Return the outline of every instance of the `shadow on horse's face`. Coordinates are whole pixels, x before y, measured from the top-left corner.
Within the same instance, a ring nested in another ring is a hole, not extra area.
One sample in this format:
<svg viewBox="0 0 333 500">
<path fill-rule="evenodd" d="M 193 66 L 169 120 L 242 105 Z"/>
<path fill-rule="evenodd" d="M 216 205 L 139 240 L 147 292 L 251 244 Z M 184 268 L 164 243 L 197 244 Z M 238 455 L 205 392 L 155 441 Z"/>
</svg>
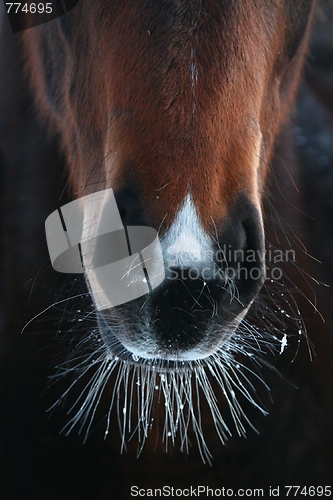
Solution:
<svg viewBox="0 0 333 500">
<path fill-rule="evenodd" d="M 108 359 L 118 359 L 138 366 L 150 366 L 171 373 L 174 366 L 197 367 L 196 360 L 205 359 L 230 361 L 229 354 L 242 350 L 242 336 L 256 336 L 244 317 L 265 280 L 264 237 L 261 207 L 268 164 L 272 157 L 275 138 L 291 104 L 304 57 L 313 5 L 313 1 L 276 2 L 272 0 L 226 2 L 209 0 L 155 2 L 150 0 L 95 1 L 81 0 L 70 13 L 49 24 L 23 33 L 29 68 L 42 110 L 48 114 L 59 133 L 67 156 L 74 196 L 81 197 L 112 187 L 124 226 L 150 226 L 159 232 L 165 268 L 165 278 L 162 284 L 149 294 L 121 305 L 98 312 L 100 332 Z M 94 272 L 90 279 L 99 282 Z M 200 383 L 208 387 L 206 377 Z"/>
</svg>

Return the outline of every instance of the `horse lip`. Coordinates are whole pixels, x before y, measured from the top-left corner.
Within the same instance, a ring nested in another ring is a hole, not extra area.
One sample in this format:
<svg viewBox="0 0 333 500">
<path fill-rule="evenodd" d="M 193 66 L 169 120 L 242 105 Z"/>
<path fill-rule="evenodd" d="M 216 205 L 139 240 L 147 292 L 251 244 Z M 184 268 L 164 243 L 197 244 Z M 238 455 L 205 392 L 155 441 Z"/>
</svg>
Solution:
<svg viewBox="0 0 333 500">
<path fill-rule="evenodd" d="M 118 358 L 131 364 L 136 366 L 141 365 L 153 369 L 172 371 L 172 369 L 192 369 L 192 364 L 198 361 L 203 362 L 210 357 L 228 343 L 229 338 L 234 334 L 249 309 L 245 308 L 232 322 L 224 332 L 221 324 L 221 331 L 223 334 L 217 339 L 211 339 L 209 343 L 204 341 L 196 347 L 187 351 L 179 350 L 171 345 L 167 347 L 152 345 L 155 339 L 151 339 L 150 349 L 136 348 L 131 341 L 121 341 L 103 315 L 99 313 L 98 320 L 100 327 L 101 336 L 108 349 L 110 358 Z"/>
</svg>

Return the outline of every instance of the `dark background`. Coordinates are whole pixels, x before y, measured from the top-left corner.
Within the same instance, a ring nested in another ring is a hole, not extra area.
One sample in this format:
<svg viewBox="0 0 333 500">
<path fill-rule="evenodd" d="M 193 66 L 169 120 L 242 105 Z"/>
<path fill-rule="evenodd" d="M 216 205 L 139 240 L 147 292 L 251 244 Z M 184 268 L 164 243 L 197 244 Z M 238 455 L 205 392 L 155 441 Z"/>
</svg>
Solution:
<svg viewBox="0 0 333 500">
<path fill-rule="evenodd" d="M 47 253 L 44 230 L 45 219 L 55 208 L 66 202 L 66 177 L 55 139 L 49 138 L 45 127 L 38 122 L 26 81 L 23 77 L 19 34 L 13 36 L 6 17 L 0 31 L 0 171 L 1 219 L 0 400 L 0 497 L 6 499 L 89 499 L 130 498 L 130 486 L 159 487 L 166 485 L 183 488 L 200 485 L 213 487 L 254 488 L 290 485 L 332 485 L 333 413 L 333 292 L 328 286 L 333 284 L 333 8 L 331 1 L 326 1 L 314 27 L 309 56 L 291 124 L 282 131 L 269 184 L 270 195 L 266 210 L 268 241 L 281 245 L 286 244 L 286 234 L 290 235 L 297 251 L 297 263 L 303 273 L 293 268 L 288 270 L 290 278 L 317 306 L 325 321 L 296 289 L 295 295 L 317 355 L 311 360 L 304 338 L 295 360 L 296 338 L 284 356 L 270 359 L 281 375 L 263 368 L 263 375 L 272 391 L 261 394 L 269 413 L 268 417 L 259 416 L 252 408 L 247 409 L 260 434 L 249 428 L 247 439 L 234 436 L 224 448 L 211 430 L 212 424 L 206 419 L 207 440 L 214 458 L 212 466 L 202 464 L 195 442 L 188 458 L 175 447 L 167 455 L 159 443 L 158 432 L 153 433 L 138 460 L 136 441 L 129 443 L 127 452 L 120 454 L 120 440 L 116 417 L 107 442 L 103 440 L 104 427 L 98 423 L 107 402 L 102 402 L 94 431 L 85 444 L 75 429 L 68 437 L 59 433 L 67 421 L 69 403 L 51 413 L 46 412 L 68 386 L 70 375 L 46 390 L 59 355 L 71 349 L 71 339 L 85 334 L 92 325 L 86 322 L 78 325 L 77 304 L 64 303 L 47 310 L 21 331 L 28 321 L 55 301 L 84 290 L 84 284 L 65 279 L 50 269 Z M 324 285 L 304 277 L 304 271 Z M 299 238 L 305 245 L 307 252 L 297 242 Z M 57 333 L 60 324 L 63 333 Z"/>
</svg>

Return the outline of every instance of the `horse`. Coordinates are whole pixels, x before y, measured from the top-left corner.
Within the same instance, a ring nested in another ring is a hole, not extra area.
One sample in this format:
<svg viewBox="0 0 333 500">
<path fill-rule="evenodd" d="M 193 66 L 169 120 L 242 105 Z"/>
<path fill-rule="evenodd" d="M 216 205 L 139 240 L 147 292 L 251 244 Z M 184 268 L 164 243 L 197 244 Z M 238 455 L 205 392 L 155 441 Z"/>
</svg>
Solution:
<svg viewBox="0 0 333 500">
<path fill-rule="evenodd" d="M 67 303 L 76 326 L 73 353 L 58 365 L 59 372 L 72 380 L 57 402 L 70 408 L 65 430 L 71 436 L 77 426 L 88 441 L 97 417 L 104 422 L 103 439 L 115 435 L 113 420 L 118 420 L 121 450 L 137 446 L 154 471 L 153 459 L 146 457 L 160 440 L 171 454 L 173 446 L 186 454 L 197 448 L 197 463 L 210 462 L 215 454 L 224 481 L 234 486 L 256 484 L 252 471 L 238 479 L 239 463 L 251 454 L 244 444 L 230 444 L 227 453 L 221 445 L 252 432 L 251 442 L 271 443 L 273 434 L 297 414 L 295 408 L 284 415 L 280 391 L 288 393 L 286 406 L 291 405 L 290 389 L 278 387 L 278 412 L 266 428 L 261 421 L 267 414 L 267 379 L 271 383 L 272 373 L 265 352 L 270 351 L 282 356 L 289 349 L 300 377 L 307 371 L 305 359 L 312 355 L 312 335 L 304 315 L 314 315 L 313 329 L 324 329 L 311 287 L 312 274 L 305 271 L 309 257 L 291 228 L 298 227 L 302 208 L 294 186 L 297 168 L 290 139 L 290 111 L 295 102 L 314 23 L 316 2 L 311 0 L 239 2 L 169 0 L 161 3 L 148 0 L 99 1 L 80 0 L 64 15 L 61 2 L 54 2 L 55 17 L 35 27 L 31 11 L 21 18 L 20 33 L 11 34 L 8 19 L 3 15 L 3 36 L 9 48 L 2 58 L 4 87 L 1 109 L 3 137 L 1 145 L 5 180 L 4 225 L 6 266 L 3 270 L 5 331 L 26 328 L 16 313 L 19 304 L 20 317 L 29 318 L 22 282 L 39 273 L 46 254 L 42 219 L 59 207 L 59 197 L 66 202 L 91 199 L 95 194 L 112 192 L 124 227 L 150 227 L 158 233 L 163 261 L 163 282 L 152 291 L 125 303 L 100 308 L 93 290 L 96 283 L 100 293 L 106 293 L 105 279 L 88 263 L 99 253 L 97 244 L 81 255 L 89 292 L 75 284 L 67 296 L 56 294 L 53 309 Z M 310 436 L 308 446 L 294 445 L 295 456 L 315 454 L 317 465 L 310 479 L 302 459 L 294 477 L 310 485 L 330 478 L 325 453 Z M 6 369 L 24 359 L 31 346 L 8 335 Z M 109 217 L 109 205 L 103 201 L 91 215 L 88 208 L 84 211 L 83 240 L 93 225 Z M 315 411 L 313 392 L 300 391 L 298 411 Z M 231 456 L 230 445 L 239 461 L 230 478 L 224 457 Z M 322 381 L 330 377 L 332 371 L 315 368 L 313 380 Z M 255 436 L 253 419 L 258 419 L 263 440 Z M 306 290 L 298 300 L 290 290 L 299 287 Z M 42 277 L 42 287 L 50 288 L 50 277 Z M 260 460 L 260 484 L 267 484 Z M 200 476 L 218 484 L 217 475 Z M 303 147 L 301 128 L 294 133 Z M 180 457 L 169 466 L 175 472 Z M 113 465 L 119 461 L 110 450 Z M 291 370 L 281 362 L 285 374 Z M 310 428 L 305 418 L 302 429 Z M 214 435 L 209 446 L 206 436 Z M 40 318 L 40 309 L 31 316 Z M 63 162 L 67 173 L 63 179 Z"/>
</svg>

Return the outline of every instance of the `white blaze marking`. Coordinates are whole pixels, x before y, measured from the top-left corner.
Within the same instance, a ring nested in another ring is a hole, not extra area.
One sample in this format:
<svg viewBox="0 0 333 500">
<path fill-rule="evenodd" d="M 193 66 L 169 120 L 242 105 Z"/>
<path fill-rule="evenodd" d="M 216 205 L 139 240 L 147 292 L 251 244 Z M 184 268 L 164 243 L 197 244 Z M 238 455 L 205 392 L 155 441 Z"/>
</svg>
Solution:
<svg viewBox="0 0 333 500">
<path fill-rule="evenodd" d="M 169 265 L 170 261 L 174 266 L 181 267 L 191 267 L 196 263 L 206 263 L 211 260 L 213 249 L 212 243 L 210 238 L 203 229 L 200 221 L 191 195 L 187 194 L 182 207 L 179 211 L 173 223 L 161 241 L 164 258 Z"/>
</svg>

